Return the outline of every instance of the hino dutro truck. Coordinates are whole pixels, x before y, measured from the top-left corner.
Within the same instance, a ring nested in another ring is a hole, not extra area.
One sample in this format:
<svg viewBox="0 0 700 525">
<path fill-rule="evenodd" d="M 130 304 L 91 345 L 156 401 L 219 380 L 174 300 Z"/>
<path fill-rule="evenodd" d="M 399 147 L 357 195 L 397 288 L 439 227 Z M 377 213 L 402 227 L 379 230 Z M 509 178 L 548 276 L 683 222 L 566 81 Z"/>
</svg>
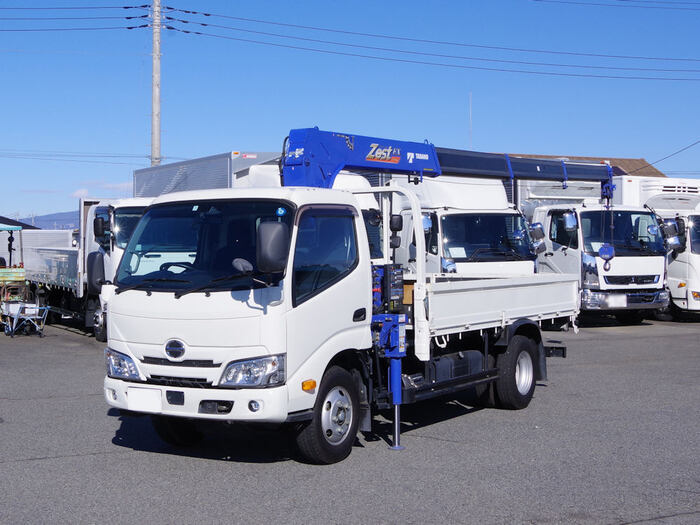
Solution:
<svg viewBox="0 0 700 525">
<path fill-rule="evenodd" d="M 676 316 L 686 313 L 700 313 L 700 180 L 676 178 L 615 176 L 616 190 L 614 196 L 617 204 L 632 206 L 642 206 L 653 212 L 663 220 L 663 225 L 671 230 L 669 235 L 673 236 L 675 226 L 678 239 L 669 239 L 671 251 L 668 258 L 667 283 L 671 301 L 671 313 Z"/>
<path fill-rule="evenodd" d="M 106 342 L 100 297 L 102 285 L 112 279 L 129 237 L 150 199 L 94 199 L 84 198 L 79 200 L 79 227 L 75 230 L 24 230 L 22 248 L 27 279 L 41 306 L 49 306 L 53 315 L 81 320 L 86 328 L 94 328 L 96 338 Z"/>
<path fill-rule="evenodd" d="M 659 226 L 658 219 L 652 211 L 639 205 L 615 205 L 612 166 L 562 163 L 560 171 L 568 174 L 575 168 L 597 174 L 598 181 L 567 177 L 563 182 L 520 180 L 516 190 L 519 207 L 531 221 L 542 224 L 546 234 L 544 240 L 546 249 L 538 255 L 538 271 L 542 273 L 565 273 L 577 275 L 580 281 L 582 312 L 612 314 L 623 324 L 639 324 L 646 314 L 666 308 L 669 302 L 669 294 L 666 288 L 666 257 L 669 246 L 665 235 L 674 236 L 673 224 Z M 614 262 L 607 260 L 610 248 L 615 252 Z"/>
<path fill-rule="evenodd" d="M 104 393 L 107 404 L 132 413 L 150 414 L 156 432 L 164 441 L 185 447 L 200 439 L 199 420 L 233 423 L 284 424 L 293 434 L 300 453 L 311 462 L 334 463 L 349 455 L 358 431 L 371 431 L 372 411 L 393 409 L 393 448 L 400 449 L 400 406 L 470 388 L 485 402 L 506 409 L 523 409 L 531 402 L 537 381 L 546 379 L 546 356 L 565 354 L 565 347 L 546 344 L 538 323 L 563 317 L 573 320 L 579 312 L 578 277 L 570 275 L 536 274 L 517 268 L 514 276 L 498 277 L 498 267 L 485 268 L 486 277 L 475 277 L 457 244 L 447 244 L 452 261 L 430 262 L 435 254 L 426 246 L 427 222 L 415 189 L 459 171 L 468 158 L 448 154 L 440 161 L 433 145 L 328 132 L 314 128 L 291 130 L 279 165 L 259 166 L 255 172 L 264 182 L 259 188 L 251 178 L 249 187 L 171 193 L 155 198 L 134 231 L 117 270 L 107 311 L 108 337 Z M 517 245 L 513 262 L 535 265 L 526 224 L 514 218 L 498 222 Z"/>
</svg>

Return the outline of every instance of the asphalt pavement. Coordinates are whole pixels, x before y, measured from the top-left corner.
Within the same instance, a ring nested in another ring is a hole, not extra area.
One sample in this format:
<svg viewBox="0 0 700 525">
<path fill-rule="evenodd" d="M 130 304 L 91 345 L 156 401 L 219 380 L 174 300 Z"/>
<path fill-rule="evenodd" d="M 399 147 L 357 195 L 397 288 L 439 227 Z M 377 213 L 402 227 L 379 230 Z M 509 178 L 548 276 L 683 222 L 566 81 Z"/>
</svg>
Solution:
<svg viewBox="0 0 700 525">
<path fill-rule="evenodd" d="M 577 333 L 545 332 L 548 339 L 566 341 L 568 358 L 548 360 L 549 382 L 538 384 L 532 404 L 522 412 L 472 408 L 464 396 L 403 407 L 402 452 L 387 450 L 391 424 L 380 415 L 375 417 L 373 434 L 360 436 L 349 458 L 337 465 L 315 466 L 298 461 L 280 430 L 236 427 L 208 429 L 205 440 L 195 448 L 180 450 L 158 440 L 147 417 L 125 417 L 107 406 L 102 396 L 103 345 L 76 329 L 50 325 L 43 340 L 35 336 L 0 337 L 0 523 L 219 523 L 223 522 L 346 523 L 700 523 L 700 323 L 647 321 L 641 326 L 620 326 L 611 321 L 587 324 Z"/>
</svg>

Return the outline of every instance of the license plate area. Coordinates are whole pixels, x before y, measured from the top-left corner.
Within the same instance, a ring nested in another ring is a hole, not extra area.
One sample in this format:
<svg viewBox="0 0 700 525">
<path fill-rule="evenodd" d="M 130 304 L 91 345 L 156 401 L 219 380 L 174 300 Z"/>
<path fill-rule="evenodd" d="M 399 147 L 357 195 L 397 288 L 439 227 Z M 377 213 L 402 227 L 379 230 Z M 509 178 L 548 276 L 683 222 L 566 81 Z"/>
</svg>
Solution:
<svg viewBox="0 0 700 525">
<path fill-rule="evenodd" d="M 140 412 L 158 413 L 162 412 L 162 400 L 161 391 L 158 389 L 137 387 L 127 387 L 127 405 L 128 409 Z"/>
<path fill-rule="evenodd" d="M 607 299 L 608 306 L 611 308 L 627 308 L 627 299 L 626 295 L 620 294 L 615 294 L 613 295 L 609 295 Z"/>
</svg>

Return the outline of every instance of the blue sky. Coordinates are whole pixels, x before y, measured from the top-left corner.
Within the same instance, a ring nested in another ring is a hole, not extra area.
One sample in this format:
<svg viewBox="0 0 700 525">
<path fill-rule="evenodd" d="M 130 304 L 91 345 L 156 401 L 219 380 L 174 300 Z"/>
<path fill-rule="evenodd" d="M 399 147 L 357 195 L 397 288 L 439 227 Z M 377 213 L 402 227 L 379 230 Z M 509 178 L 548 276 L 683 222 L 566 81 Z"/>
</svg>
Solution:
<svg viewBox="0 0 700 525">
<path fill-rule="evenodd" d="M 700 139 L 698 93 L 700 89 L 700 3 L 596 1 L 542 2 L 529 0 L 397 1 L 284 1 L 162 0 L 167 6 L 222 15 L 337 30 L 332 32 L 173 12 L 169 16 L 237 28 L 245 31 L 168 22 L 175 26 L 224 36 L 339 52 L 466 66 L 596 75 L 689 78 L 696 81 L 667 81 L 531 75 L 334 55 L 171 31 L 162 34 L 162 155 L 174 161 L 233 150 L 278 150 L 290 128 L 317 126 L 323 129 L 417 141 L 428 140 L 439 146 L 502 152 L 646 158 L 650 163 Z M 3 100 L 0 133 L 0 179 L 3 188 L 0 215 L 15 217 L 77 209 L 77 196 L 130 196 L 133 169 L 150 165 L 151 35 L 149 28 L 128 31 L 0 32 L 0 91 Z M 1 18 L 82 17 L 140 15 L 148 11 L 135 9 L 23 10 L 0 9 Z M 148 23 L 144 20 L 0 20 L 0 29 L 99 27 Z M 256 34 L 251 31 L 423 53 L 497 60 L 621 68 L 687 70 L 672 72 L 564 67 L 469 60 L 345 46 Z M 699 145 L 656 165 L 673 176 L 700 176 Z M 116 0 L 1 1 L 0 7 L 80 7 L 138 5 L 142 3 Z M 642 60 L 486 49 L 477 45 L 564 52 L 694 60 Z M 339 30 L 466 44 L 460 46 L 350 35 Z M 472 135 L 469 131 L 469 93 L 472 97 Z"/>
</svg>

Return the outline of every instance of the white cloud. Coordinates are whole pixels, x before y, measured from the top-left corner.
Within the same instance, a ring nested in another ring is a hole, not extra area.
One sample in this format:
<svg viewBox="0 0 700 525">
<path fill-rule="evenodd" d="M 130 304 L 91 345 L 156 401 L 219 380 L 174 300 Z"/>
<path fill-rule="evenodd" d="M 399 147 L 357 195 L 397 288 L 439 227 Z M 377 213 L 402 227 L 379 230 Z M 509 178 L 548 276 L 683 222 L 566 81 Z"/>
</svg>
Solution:
<svg viewBox="0 0 700 525">
<path fill-rule="evenodd" d="M 89 192 L 88 189 L 84 188 L 80 188 L 71 194 L 71 197 L 76 198 L 83 198 L 87 197 Z"/>
</svg>

